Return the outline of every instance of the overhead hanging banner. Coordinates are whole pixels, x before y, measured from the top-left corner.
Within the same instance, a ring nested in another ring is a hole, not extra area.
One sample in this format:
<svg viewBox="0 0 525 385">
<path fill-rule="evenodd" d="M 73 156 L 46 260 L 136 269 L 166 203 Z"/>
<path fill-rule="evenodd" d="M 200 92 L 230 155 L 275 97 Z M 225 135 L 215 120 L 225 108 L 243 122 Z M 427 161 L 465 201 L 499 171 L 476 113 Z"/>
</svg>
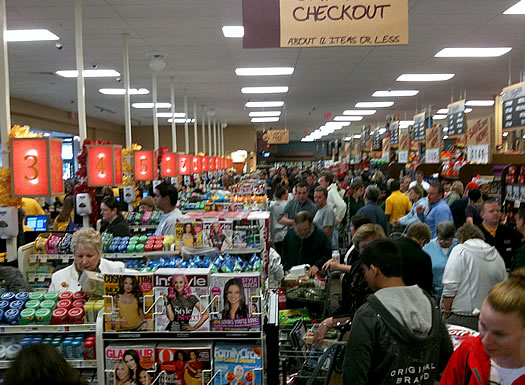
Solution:
<svg viewBox="0 0 525 385">
<path fill-rule="evenodd" d="M 175 177 L 177 174 L 177 155 L 174 153 L 164 153 L 163 155 L 162 153 L 161 164 L 161 177 Z"/>
<path fill-rule="evenodd" d="M 413 116 L 414 123 L 413 127 L 414 131 L 414 141 L 416 142 L 421 141 L 425 141 L 425 118 L 426 114 L 424 112 L 422 113 L 417 114 Z"/>
<path fill-rule="evenodd" d="M 502 95 L 503 111 L 502 116 L 503 122 L 503 130 L 517 129 L 525 126 L 525 82 L 521 82 L 502 89 Z"/>
<path fill-rule="evenodd" d="M 396 122 L 392 122 L 389 126 L 390 140 L 390 144 L 393 145 L 398 145 L 399 143 L 399 121 L 394 121 Z"/>
<path fill-rule="evenodd" d="M 87 145 L 87 163 L 88 185 L 91 186 L 100 186 L 113 185 L 114 183 L 113 145 Z"/>
<path fill-rule="evenodd" d="M 201 162 L 201 166 L 202 172 L 207 172 L 209 169 L 208 165 L 209 163 L 209 156 L 205 155 L 206 156 L 202 156 Z"/>
<path fill-rule="evenodd" d="M 452 103 L 448 105 L 447 121 L 448 129 L 447 134 L 448 136 L 461 135 L 465 133 L 466 124 L 465 119 L 465 100 L 460 100 L 460 101 Z"/>
<path fill-rule="evenodd" d="M 434 127 L 426 129 L 426 141 L 425 145 L 426 149 L 439 149 L 442 147 L 441 138 L 441 131 L 438 126 L 434 126 Z"/>
<path fill-rule="evenodd" d="M 154 170 L 155 164 L 154 159 L 154 155 L 153 151 L 134 151 L 135 163 L 135 180 L 155 180 Z"/>
<path fill-rule="evenodd" d="M 202 170 L 202 157 L 197 155 L 196 156 L 192 156 L 192 172 L 193 174 L 200 173 Z"/>
<path fill-rule="evenodd" d="M 114 170 L 114 185 L 118 186 L 123 184 L 123 179 L 122 158 L 122 146 L 118 145 L 113 145 L 113 155 L 114 167 L 113 172 Z"/>
<path fill-rule="evenodd" d="M 267 130 L 263 135 L 263 140 L 264 140 L 269 144 L 285 144 L 289 143 L 289 131 L 287 130 Z"/>
<path fill-rule="evenodd" d="M 190 155 L 178 155 L 178 174 L 181 175 L 191 175 L 192 171 L 192 166 L 191 162 L 192 156 Z"/>
<path fill-rule="evenodd" d="M 402 45 L 408 44 L 408 0 L 361 0 L 357 2 L 350 2 L 346 0 L 286 0 L 243 0 L 242 4 L 244 33 L 243 42 L 243 48 L 264 48 L 358 46 Z"/>
</svg>

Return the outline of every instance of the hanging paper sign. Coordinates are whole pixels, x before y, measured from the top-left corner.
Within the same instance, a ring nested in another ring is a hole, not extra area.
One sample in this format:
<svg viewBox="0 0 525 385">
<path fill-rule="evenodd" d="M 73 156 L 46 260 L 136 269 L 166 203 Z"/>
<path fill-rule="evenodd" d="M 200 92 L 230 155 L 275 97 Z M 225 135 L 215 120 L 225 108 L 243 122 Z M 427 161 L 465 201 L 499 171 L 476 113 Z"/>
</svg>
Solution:
<svg viewBox="0 0 525 385">
<path fill-rule="evenodd" d="M 410 143 L 409 132 L 408 128 L 400 128 L 399 131 L 399 143 L 398 147 L 399 151 L 404 151 L 408 152 L 410 149 Z M 407 163 L 405 162 L 401 162 L 400 160 L 400 163 Z"/>
<path fill-rule="evenodd" d="M 208 170 L 211 171 L 215 171 L 216 169 L 216 162 L 215 157 L 210 157 L 209 160 L 209 165 Z"/>
<path fill-rule="evenodd" d="M 62 141 L 59 139 L 43 138 L 13 138 L 11 141 L 11 170 L 12 190 L 13 196 L 49 196 L 58 195 L 63 193 L 62 165 L 62 159 L 61 155 L 62 147 Z"/>
<path fill-rule="evenodd" d="M 87 165 L 88 183 L 89 186 L 100 186 L 113 185 L 114 183 L 113 151 L 113 145 L 87 145 L 88 157 Z"/>
<path fill-rule="evenodd" d="M 419 141 L 425 141 L 425 114 L 424 112 L 414 116 L 413 121 L 414 119 L 414 141 L 418 142 Z"/>
<path fill-rule="evenodd" d="M 398 163 L 407 163 L 408 161 L 408 151 L 399 151 L 398 154 Z"/>
<path fill-rule="evenodd" d="M 161 175 L 163 178 L 166 177 L 173 177 L 177 175 L 177 155 L 174 153 L 165 153 L 162 155 L 161 162 Z"/>
<path fill-rule="evenodd" d="M 467 126 L 467 146 L 475 145 L 490 144 L 492 135 L 492 128 L 493 126 L 491 117 L 487 117 L 476 120 L 469 120 Z"/>
<path fill-rule="evenodd" d="M 154 156 L 153 151 L 135 151 L 134 155 L 135 161 L 135 180 L 155 180 L 154 169 L 155 165 L 154 164 Z"/>
<path fill-rule="evenodd" d="M 399 121 L 397 121 L 392 123 L 391 123 L 389 127 L 390 137 L 390 144 L 393 145 L 398 145 L 399 143 Z"/>
<path fill-rule="evenodd" d="M 178 155 L 178 174 L 181 175 L 190 175 L 192 172 L 192 164 L 191 155 Z"/>
<path fill-rule="evenodd" d="M 447 134 L 448 136 L 461 135 L 465 134 L 465 100 L 462 100 L 448 105 L 447 121 L 448 129 Z"/>
<path fill-rule="evenodd" d="M 263 135 L 263 140 L 267 142 L 269 144 L 285 144 L 289 143 L 289 131 L 287 130 L 267 130 Z"/>
<path fill-rule="evenodd" d="M 202 165 L 201 156 L 193 156 L 192 159 L 192 173 L 197 174 L 201 172 L 202 170 Z"/>
<path fill-rule="evenodd" d="M 489 163 L 490 153 L 490 146 L 487 144 L 483 144 L 479 145 L 472 145 L 467 147 L 467 160 L 472 163 L 485 164 Z"/>
<path fill-rule="evenodd" d="M 525 82 L 521 82 L 502 89 L 502 101 L 503 105 L 502 118 L 502 126 L 504 130 L 509 129 L 514 129 L 525 126 Z"/>
<path fill-rule="evenodd" d="M 432 149 L 427 149 L 425 152 L 425 163 L 430 164 L 436 164 L 440 163 L 440 150 L 436 148 Z"/>
<path fill-rule="evenodd" d="M 201 161 L 201 169 L 203 172 L 207 172 L 209 168 L 208 169 L 209 160 L 209 156 L 202 156 Z"/>
<path fill-rule="evenodd" d="M 123 179 L 122 158 L 122 146 L 117 145 L 113 145 L 113 149 L 114 169 L 114 185 L 122 185 L 123 183 Z"/>
<path fill-rule="evenodd" d="M 384 153 L 388 153 L 390 150 L 391 145 L 390 138 L 386 137 L 382 139 L 382 152 Z M 384 154 L 383 155 L 384 157 Z"/>
<path fill-rule="evenodd" d="M 426 149 L 440 149 L 442 144 L 441 137 L 441 130 L 436 126 L 434 126 L 434 127 L 426 129 L 426 141 L 425 145 Z"/>
</svg>

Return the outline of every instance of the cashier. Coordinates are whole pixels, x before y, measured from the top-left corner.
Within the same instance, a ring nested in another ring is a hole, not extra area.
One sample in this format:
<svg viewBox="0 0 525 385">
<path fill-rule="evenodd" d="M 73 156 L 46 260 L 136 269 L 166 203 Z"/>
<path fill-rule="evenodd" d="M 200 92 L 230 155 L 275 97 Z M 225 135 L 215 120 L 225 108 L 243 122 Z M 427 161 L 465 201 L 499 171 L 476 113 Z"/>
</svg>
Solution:
<svg viewBox="0 0 525 385">
<path fill-rule="evenodd" d="M 75 292 L 81 290 L 79 283 L 80 277 L 84 271 L 93 271 L 103 273 L 124 273 L 124 263 L 109 261 L 101 257 L 102 253 L 102 245 L 100 233 L 91 228 L 79 230 L 73 234 L 71 245 L 74 257 L 74 262 L 69 266 L 56 272 L 52 276 L 51 283 L 49 289 L 50 292 L 63 292 L 68 291 Z"/>
</svg>

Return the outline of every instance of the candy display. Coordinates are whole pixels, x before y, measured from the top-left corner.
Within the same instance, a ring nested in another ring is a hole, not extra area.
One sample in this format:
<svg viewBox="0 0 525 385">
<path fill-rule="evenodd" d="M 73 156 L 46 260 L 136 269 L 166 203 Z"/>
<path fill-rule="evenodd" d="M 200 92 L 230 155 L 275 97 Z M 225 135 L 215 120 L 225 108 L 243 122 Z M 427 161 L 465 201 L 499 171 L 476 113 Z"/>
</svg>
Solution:
<svg viewBox="0 0 525 385">
<path fill-rule="evenodd" d="M 143 226 L 154 226 L 158 225 L 161 213 L 158 209 L 153 211 L 144 211 L 146 212 L 138 211 L 134 211 L 128 212 L 125 218 L 130 225 Z"/>
<path fill-rule="evenodd" d="M 127 237 L 113 237 L 113 235 L 108 233 L 104 233 L 102 239 L 104 253 L 139 253 L 155 251 L 169 251 L 175 242 L 175 235 L 157 236 L 153 235 L 147 236 L 147 235 Z"/>
</svg>

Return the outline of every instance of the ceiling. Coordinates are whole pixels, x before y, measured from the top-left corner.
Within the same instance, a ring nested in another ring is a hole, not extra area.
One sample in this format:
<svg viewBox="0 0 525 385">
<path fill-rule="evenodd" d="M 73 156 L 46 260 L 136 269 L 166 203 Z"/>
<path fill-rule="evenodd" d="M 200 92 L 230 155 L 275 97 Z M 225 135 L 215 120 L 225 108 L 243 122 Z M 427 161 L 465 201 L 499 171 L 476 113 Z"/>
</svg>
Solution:
<svg viewBox="0 0 525 385">
<path fill-rule="evenodd" d="M 286 108 L 275 128 L 289 128 L 292 139 L 301 139 L 306 131 L 316 130 L 324 121 L 324 113 L 341 114 L 359 101 L 378 101 L 383 99 L 370 97 L 375 90 L 402 89 L 417 89 L 421 92 L 414 97 L 394 98 L 395 105 L 337 132 L 339 136 L 358 132 L 363 124 L 384 124 L 386 116 L 396 114 L 408 120 L 425 105 L 431 105 L 434 112 L 465 92 L 468 99 L 490 99 L 509 83 L 509 67 L 512 83 L 518 82 L 525 63 L 525 15 L 502 15 L 504 11 L 518 0 L 409 0 L 409 44 L 405 46 L 262 49 L 242 49 L 242 39 L 223 38 L 221 27 L 225 25 L 242 25 L 241 0 L 83 0 L 84 67 L 112 68 L 122 73 L 122 33 L 129 33 L 129 47 L 131 87 L 151 89 L 151 73 L 147 52 L 158 51 L 167 55 L 167 66 L 159 75 L 158 102 L 169 102 L 170 89 L 169 78 L 174 75 L 177 111 L 182 111 L 183 92 L 186 88 L 191 112 L 194 97 L 199 108 L 215 108 L 217 120 L 237 125 L 251 125 L 244 103 L 248 100 L 265 100 L 261 96 L 241 94 L 242 86 L 289 86 L 288 94 L 266 96 L 266 100 L 285 100 Z M 75 69 L 74 24 L 74 0 L 7 0 L 7 29 L 46 28 L 59 36 L 63 49 L 55 49 L 55 42 L 35 42 L 9 43 L 8 47 L 11 96 L 66 110 L 76 110 L 76 81 L 53 75 L 57 69 Z M 100 95 L 98 88 L 124 87 L 114 79 L 86 79 L 86 109 L 88 115 L 124 124 L 124 97 Z M 446 47 L 497 47 L 512 46 L 511 53 L 495 58 L 435 58 L 433 54 Z M 294 66 L 296 71 L 290 76 L 266 77 L 237 77 L 233 70 L 238 67 L 261 67 L 266 66 Z M 456 73 L 454 78 L 445 82 L 399 83 L 394 80 L 402 73 L 435 73 Z M 132 124 L 152 125 L 152 111 L 132 109 Z M 475 107 L 471 116 L 485 116 L 491 113 L 492 108 Z M 151 102 L 151 95 L 131 96 L 131 102 Z M 159 119 L 160 124 L 168 124 L 166 119 Z"/>
</svg>

